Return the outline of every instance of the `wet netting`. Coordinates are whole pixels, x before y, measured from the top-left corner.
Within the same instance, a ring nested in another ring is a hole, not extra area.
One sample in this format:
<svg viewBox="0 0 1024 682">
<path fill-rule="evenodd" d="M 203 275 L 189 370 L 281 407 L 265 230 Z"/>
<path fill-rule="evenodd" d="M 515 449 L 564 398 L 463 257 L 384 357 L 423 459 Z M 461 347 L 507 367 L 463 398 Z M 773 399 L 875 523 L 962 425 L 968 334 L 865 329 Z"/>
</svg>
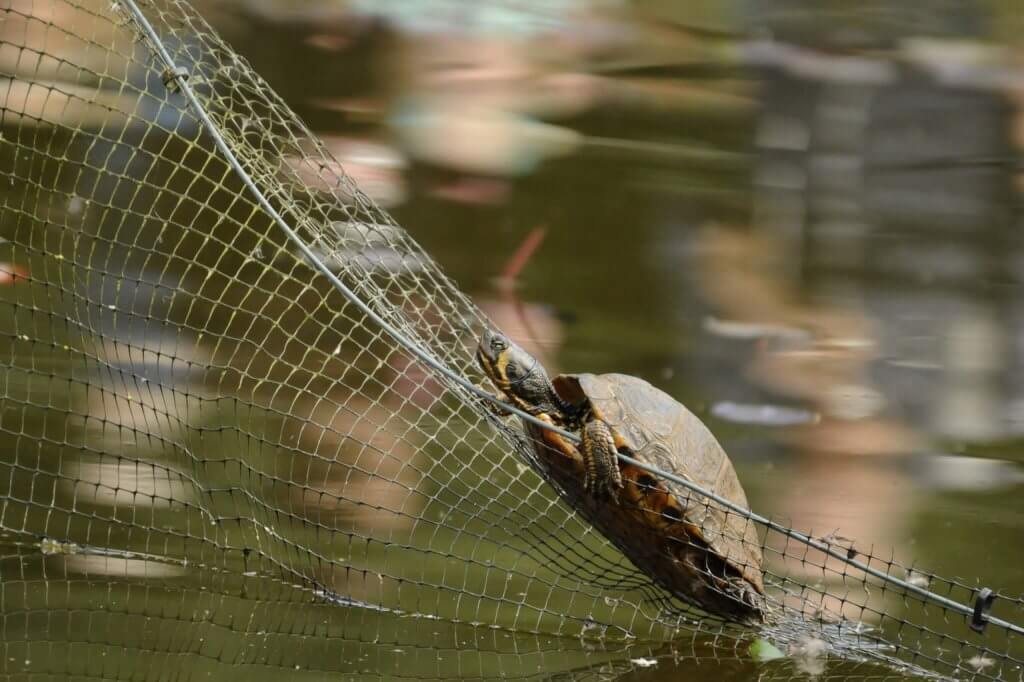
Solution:
<svg viewBox="0 0 1024 682">
<path fill-rule="evenodd" d="M 962 678 L 1021 679 L 1024 601 L 971 583 L 948 580 L 835 537 L 812 539 L 691 488 L 672 488 L 693 530 L 688 541 L 704 554 L 672 554 L 670 539 L 646 557 L 628 544 L 636 519 L 614 531 L 629 501 L 611 513 L 555 474 L 525 438 L 518 420 L 496 416 L 474 386 L 487 384 L 473 354 L 486 318 L 392 219 L 358 190 L 311 132 L 229 46 L 184 2 L 8 0 L 0 11 L 0 435 L 0 671 L 116 679 L 180 679 L 244 669 L 248 680 L 307 670 L 396 677 L 606 677 L 649 664 L 659 652 L 721 662 L 748 661 L 760 648 L 787 654 L 787 663 L 760 671 L 763 679 L 822 673 L 812 661 L 841 660 L 842 679 L 925 673 Z M 725 575 L 764 576 L 763 624 L 745 627 L 699 609 L 665 567 L 685 555 L 691 581 L 726 590 Z M 688 484 L 668 471 L 653 471 L 652 487 Z M 716 555 L 698 537 L 714 524 Z"/>
</svg>

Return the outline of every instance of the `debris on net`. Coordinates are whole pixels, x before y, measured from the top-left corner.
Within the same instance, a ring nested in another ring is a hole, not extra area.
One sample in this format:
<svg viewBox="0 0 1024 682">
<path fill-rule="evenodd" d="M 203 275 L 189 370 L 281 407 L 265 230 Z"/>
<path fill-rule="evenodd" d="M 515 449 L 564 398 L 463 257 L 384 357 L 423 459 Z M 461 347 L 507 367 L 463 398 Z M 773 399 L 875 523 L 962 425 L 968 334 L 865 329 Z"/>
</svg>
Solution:
<svg viewBox="0 0 1024 682">
<path fill-rule="evenodd" d="M 1004 594 L 990 602 L 979 589 L 826 540 L 815 541 L 752 515 L 763 544 L 766 597 L 775 616 L 759 630 L 743 629 L 699 611 L 637 569 L 544 479 L 519 428 L 494 418 L 470 385 L 483 381 L 472 352 L 485 317 L 390 217 L 358 190 L 320 143 L 257 74 L 184 1 L 16 0 L 0 10 L 0 197 L 0 260 L 17 264 L 0 293 L 0 351 L 4 364 L 0 426 L 0 528 L 12 549 L 1 556 L 4 660 L 25 660 L 22 670 L 117 676 L 120 665 L 96 663 L 109 652 L 129 652 L 140 665 L 189 654 L 197 671 L 238 663 L 266 675 L 315 660 L 322 669 L 356 673 L 383 669 L 392 649 L 410 646 L 439 666 L 430 676 L 536 675 L 609 664 L 601 674 L 648 666 L 663 650 L 636 642 L 681 643 L 709 657 L 751 659 L 750 646 L 762 640 L 793 663 L 779 677 L 818 671 L 822 656 L 838 657 L 880 679 L 876 664 L 944 676 L 1008 679 L 1021 677 L 1023 602 Z M 408 624 L 438 622 L 433 640 Z M 523 656 L 534 656 L 532 673 L 516 667 Z"/>
</svg>

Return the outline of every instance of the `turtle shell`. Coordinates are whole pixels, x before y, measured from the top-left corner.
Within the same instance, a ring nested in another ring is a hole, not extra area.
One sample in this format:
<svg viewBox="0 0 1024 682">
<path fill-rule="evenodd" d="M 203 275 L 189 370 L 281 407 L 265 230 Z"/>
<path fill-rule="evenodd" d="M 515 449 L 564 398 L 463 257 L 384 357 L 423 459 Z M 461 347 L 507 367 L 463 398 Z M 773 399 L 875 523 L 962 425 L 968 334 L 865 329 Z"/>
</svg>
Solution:
<svg viewBox="0 0 1024 682">
<path fill-rule="evenodd" d="M 594 415 L 607 423 L 615 433 L 616 447 L 638 460 L 691 481 L 743 508 L 749 508 L 746 497 L 727 454 L 707 427 L 692 413 L 669 395 L 639 378 L 620 374 L 558 376 L 554 383 L 559 395 L 575 403 L 588 400 Z M 663 479 L 655 480 L 647 473 L 634 467 L 625 467 L 622 473 L 628 487 L 632 483 L 633 500 L 653 513 L 630 517 L 646 527 L 618 533 L 629 544 L 629 537 L 641 537 L 655 529 L 663 535 L 678 537 L 680 547 L 697 548 L 707 556 L 695 557 L 693 550 L 681 558 L 679 562 L 709 566 L 711 561 L 721 567 L 716 571 L 725 582 L 716 589 L 731 592 L 746 591 L 746 583 L 759 594 L 764 594 L 761 545 L 754 525 L 750 520 L 681 485 Z M 687 585 L 684 590 L 706 607 L 710 602 Z M 657 571 L 670 570 L 671 562 L 659 562 Z M 652 485 L 657 485 L 658 494 L 651 495 Z M 700 577 L 709 573 L 700 568 Z"/>
</svg>

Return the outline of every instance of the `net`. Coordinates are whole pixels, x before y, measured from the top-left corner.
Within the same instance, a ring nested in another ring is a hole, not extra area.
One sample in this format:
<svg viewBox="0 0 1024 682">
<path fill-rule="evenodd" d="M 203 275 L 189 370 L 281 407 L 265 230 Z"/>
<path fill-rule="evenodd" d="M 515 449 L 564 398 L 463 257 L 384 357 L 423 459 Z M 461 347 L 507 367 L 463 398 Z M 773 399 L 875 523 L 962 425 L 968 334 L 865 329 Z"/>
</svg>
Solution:
<svg viewBox="0 0 1024 682">
<path fill-rule="evenodd" d="M 769 622 L 756 634 L 702 611 L 625 558 L 622 540 L 598 532 L 600 509 L 583 506 L 543 465 L 515 422 L 494 417 L 473 387 L 484 379 L 472 353 L 486 318 L 390 217 L 359 191 L 318 140 L 231 48 L 184 2 L 78 2 L 14 0 L 0 13 L 0 196 L 0 278 L 1 395 L 0 510 L 4 671 L 109 678 L 173 663 L 185 678 L 237 665 L 269 678 L 286 669 L 423 677 L 605 676 L 645 665 L 647 658 L 683 642 L 689 656 L 721 662 L 749 660 L 753 637 L 765 637 L 798 661 L 841 656 L 843 676 L 878 676 L 877 664 L 912 672 L 991 679 L 1020 678 L 1024 652 L 1015 623 L 1024 621 L 1023 600 L 999 593 L 989 608 L 977 585 L 948 580 L 833 538 L 813 539 L 692 490 L 690 504 L 704 507 L 703 518 L 733 514 L 757 528 L 763 551 Z M 764 673 L 789 678 L 800 673 L 791 663 Z"/>
</svg>

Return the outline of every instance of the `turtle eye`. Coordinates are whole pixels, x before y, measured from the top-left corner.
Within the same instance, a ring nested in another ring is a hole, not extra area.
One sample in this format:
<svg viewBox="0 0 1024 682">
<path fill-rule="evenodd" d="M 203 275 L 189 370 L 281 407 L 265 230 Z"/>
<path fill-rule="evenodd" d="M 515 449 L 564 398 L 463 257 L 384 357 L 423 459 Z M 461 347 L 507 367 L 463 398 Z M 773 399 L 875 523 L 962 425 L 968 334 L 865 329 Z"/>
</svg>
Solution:
<svg viewBox="0 0 1024 682">
<path fill-rule="evenodd" d="M 490 344 L 492 350 L 496 352 L 500 352 L 504 350 L 508 347 L 506 341 L 501 336 L 496 336 L 491 339 Z"/>
</svg>

